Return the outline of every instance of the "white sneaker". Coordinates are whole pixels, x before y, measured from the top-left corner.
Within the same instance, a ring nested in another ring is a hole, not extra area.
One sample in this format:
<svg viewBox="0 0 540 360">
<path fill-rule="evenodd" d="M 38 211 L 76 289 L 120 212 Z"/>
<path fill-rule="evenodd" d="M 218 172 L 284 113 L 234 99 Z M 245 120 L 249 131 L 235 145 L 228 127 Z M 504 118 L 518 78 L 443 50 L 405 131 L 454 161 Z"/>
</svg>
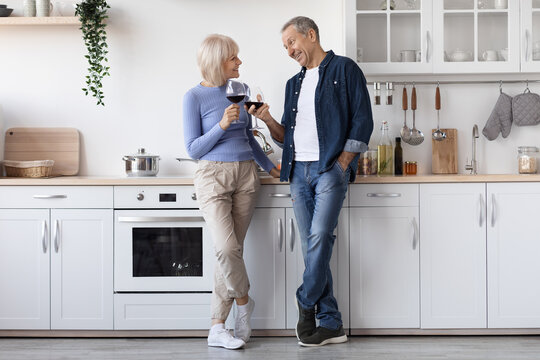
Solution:
<svg viewBox="0 0 540 360">
<path fill-rule="evenodd" d="M 252 314 L 254 309 L 255 303 L 253 299 L 249 297 L 246 306 L 245 311 L 238 311 L 235 321 L 234 335 L 236 339 L 237 338 L 242 339 L 246 344 L 249 340 L 251 335 L 251 325 L 250 323 Z"/>
<path fill-rule="evenodd" d="M 214 332 L 210 332 L 208 339 L 208 346 L 215 347 L 222 347 L 228 349 L 238 349 L 244 346 L 245 342 L 232 336 L 227 329 L 221 329 Z"/>
</svg>

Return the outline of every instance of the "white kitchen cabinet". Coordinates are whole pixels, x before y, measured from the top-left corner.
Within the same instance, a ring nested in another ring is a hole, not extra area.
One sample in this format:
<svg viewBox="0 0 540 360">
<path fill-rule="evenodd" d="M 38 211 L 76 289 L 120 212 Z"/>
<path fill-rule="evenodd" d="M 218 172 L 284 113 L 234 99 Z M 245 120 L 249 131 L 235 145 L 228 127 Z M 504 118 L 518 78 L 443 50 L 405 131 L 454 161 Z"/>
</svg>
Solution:
<svg viewBox="0 0 540 360">
<path fill-rule="evenodd" d="M 521 70 L 524 72 L 540 72 L 540 1 L 536 0 L 521 0 L 521 24 L 520 43 L 522 44 L 521 49 Z"/>
<path fill-rule="evenodd" d="M 421 255 L 420 259 L 421 297 L 421 327 L 426 329 L 445 328 L 483 328 L 487 327 L 486 310 L 486 213 L 485 184 L 481 183 L 463 184 L 420 184 L 420 223 Z"/>
<path fill-rule="evenodd" d="M 0 187 L 3 209 L 0 209 L 0 268 L 2 272 L 0 279 L 0 288 L 3 294 L 0 298 L 0 329 L 113 329 L 113 311 L 112 260 L 113 238 L 112 187 Z"/>
<path fill-rule="evenodd" d="M 540 260 L 540 235 L 538 223 L 538 214 L 540 214 L 540 183 L 491 183 L 487 185 L 488 201 L 487 253 L 488 283 L 488 328 L 540 328 Z"/>
<path fill-rule="evenodd" d="M 49 309 L 50 305 L 49 270 L 50 264 L 49 223 L 49 210 L 41 209 L 34 210 L 26 209 L 0 209 L 0 287 L 2 295 L 0 297 L 0 329 L 50 329 Z"/>
<path fill-rule="evenodd" d="M 508 8 L 498 8 L 493 0 L 345 0 L 345 24 L 346 55 L 357 61 L 366 75 L 452 73 L 505 73 L 536 72 L 540 71 L 540 4 L 538 0 L 508 0 Z M 418 56 L 411 62 L 412 54 L 409 50 L 418 51 Z M 392 2 L 396 4 L 394 10 L 388 5 Z"/>
<path fill-rule="evenodd" d="M 364 72 L 369 75 L 382 74 L 429 73 L 433 72 L 432 49 L 432 2 L 425 0 L 412 1 L 396 0 L 394 9 L 389 5 L 395 1 L 385 0 L 345 0 L 345 12 L 346 26 L 345 30 L 346 46 L 346 55 L 357 61 Z"/>
<path fill-rule="evenodd" d="M 433 6 L 433 22 L 434 26 L 433 49 L 434 73 L 485 73 L 520 72 L 520 10 L 519 1 L 508 1 L 508 6 L 504 9 L 495 8 L 495 2 L 491 0 L 435 0 Z"/>
<path fill-rule="evenodd" d="M 350 308 L 351 328 L 416 328 L 420 327 L 419 279 L 418 184 L 400 184 L 396 185 L 382 184 L 363 185 L 355 184 L 351 186 L 350 223 Z"/>
<path fill-rule="evenodd" d="M 244 249 L 244 257 L 250 281 L 250 296 L 255 300 L 256 304 L 252 319 L 252 328 L 257 329 L 294 329 L 298 318 L 295 302 L 295 296 L 297 288 L 301 284 L 304 267 L 300 238 L 297 228 L 290 196 L 289 186 L 285 185 L 265 186 L 261 189 L 258 206 L 255 211 L 246 237 Z M 334 295 L 338 301 L 345 328 L 348 326 L 348 212 L 344 207 L 340 214 L 338 225 L 335 233 L 337 237 L 334 247 L 331 263 L 334 284 Z"/>
</svg>

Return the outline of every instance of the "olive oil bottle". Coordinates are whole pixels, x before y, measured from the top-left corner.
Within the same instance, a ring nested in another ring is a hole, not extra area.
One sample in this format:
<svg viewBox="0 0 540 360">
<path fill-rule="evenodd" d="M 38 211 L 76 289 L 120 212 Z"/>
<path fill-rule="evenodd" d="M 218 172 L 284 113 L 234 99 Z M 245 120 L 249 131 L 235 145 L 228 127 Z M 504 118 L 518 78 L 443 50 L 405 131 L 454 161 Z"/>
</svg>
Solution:
<svg viewBox="0 0 540 360">
<path fill-rule="evenodd" d="M 388 127 L 388 123 L 385 121 L 383 121 L 381 127 L 381 136 L 377 147 L 378 151 L 378 168 L 377 175 L 393 175 L 394 171 L 393 157 L 394 153 L 392 143 L 390 139 Z"/>
</svg>

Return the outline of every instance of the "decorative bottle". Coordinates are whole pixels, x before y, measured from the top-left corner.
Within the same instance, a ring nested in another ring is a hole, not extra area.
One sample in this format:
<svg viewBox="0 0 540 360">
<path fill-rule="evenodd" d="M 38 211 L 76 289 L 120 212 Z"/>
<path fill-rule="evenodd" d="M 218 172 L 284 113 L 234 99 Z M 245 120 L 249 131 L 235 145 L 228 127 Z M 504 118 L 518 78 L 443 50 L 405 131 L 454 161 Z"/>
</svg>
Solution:
<svg viewBox="0 0 540 360">
<path fill-rule="evenodd" d="M 392 175 L 394 170 L 393 159 L 393 148 L 392 143 L 390 139 L 387 121 L 383 121 L 381 127 L 381 136 L 377 147 L 378 151 L 378 175 Z"/>
<path fill-rule="evenodd" d="M 401 138 L 396 136 L 395 140 L 394 159 L 394 175 L 403 175 L 403 151 L 401 145 Z"/>
</svg>

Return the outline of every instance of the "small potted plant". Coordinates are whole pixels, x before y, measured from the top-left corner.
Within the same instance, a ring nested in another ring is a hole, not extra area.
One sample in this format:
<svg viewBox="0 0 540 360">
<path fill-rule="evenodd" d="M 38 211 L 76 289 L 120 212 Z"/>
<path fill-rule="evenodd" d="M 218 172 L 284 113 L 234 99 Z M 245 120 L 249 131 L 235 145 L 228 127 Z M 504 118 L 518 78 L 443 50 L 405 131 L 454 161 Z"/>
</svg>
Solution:
<svg viewBox="0 0 540 360">
<path fill-rule="evenodd" d="M 107 61 L 108 50 L 106 28 L 105 20 L 108 18 L 107 11 L 110 7 L 105 0 L 82 0 L 76 7 L 76 14 L 81 22 L 81 28 L 84 40 L 88 53 L 85 57 L 89 63 L 88 72 L 86 79 L 86 87 L 82 89 L 87 96 L 90 92 L 97 100 L 97 105 L 105 106 L 103 100 L 104 96 L 102 89 L 102 79 L 106 76 L 110 76 L 109 71 L 109 66 L 104 66 Z"/>
</svg>

